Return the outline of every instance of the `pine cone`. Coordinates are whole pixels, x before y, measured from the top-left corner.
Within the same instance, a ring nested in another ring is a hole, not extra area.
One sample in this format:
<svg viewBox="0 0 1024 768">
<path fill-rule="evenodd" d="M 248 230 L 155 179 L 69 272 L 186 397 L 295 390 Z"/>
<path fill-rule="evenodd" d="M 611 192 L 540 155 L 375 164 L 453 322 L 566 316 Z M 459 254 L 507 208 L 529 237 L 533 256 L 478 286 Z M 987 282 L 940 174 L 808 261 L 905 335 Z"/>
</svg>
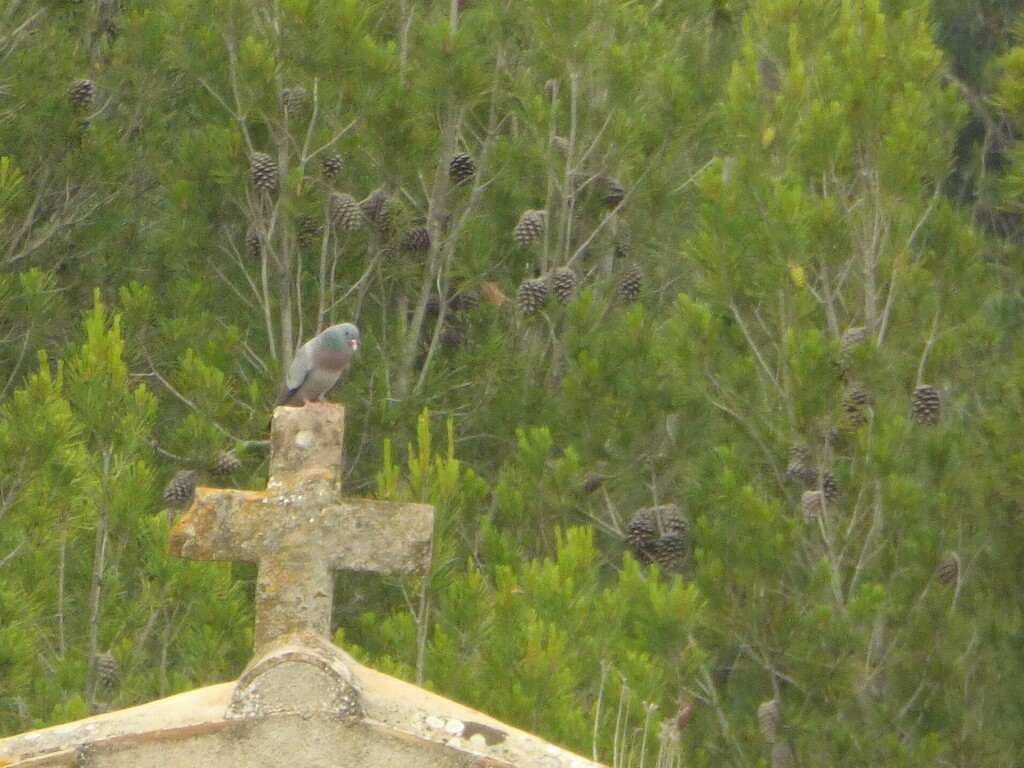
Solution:
<svg viewBox="0 0 1024 768">
<path fill-rule="evenodd" d="M 787 477 L 803 485 L 808 486 L 816 482 L 818 473 L 814 470 L 811 450 L 806 445 L 794 444 L 791 448 L 786 473 Z"/>
<path fill-rule="evenodd" d="M 374 224 L 377 231 L 383 238 L 388 239 L 394 234 L 393 221 L 393 207 L 390 199 L 383 190 L 376 190 L 358 204 L 366 217 Z"/>
<path fill-rule="evenodd" d="M 689 521 L 677 505 L 672 504 L 668 504 L 653 508 L 658 512 L 663 537 L 686 537 L 689 535 L 690 527 Z"/>
<path fill-rule="evenodd" d="M 842 434 L 837 424 L 830 418 L 825 417 L 814 420 L 813 427 L 818 439 L 820 440 L 825 451 L 830 452 L 834 450 L 842 440 Z"/>
<path fill-rule="evenodd" d="M 941 557 L 935 573 L 936 578 L 940 583 L 948 585 L 956 583 L 960 574 L 960 560 L 958 554 L 954 551 L 945 551 Z"/>
<path fill-rule="evenodd" d="M 874 395 L 865 385 L 858 383 L 853 383 L 848 386 L 841 403 L 841 408 L 844 414 L 845 426 L 851 429 L 857 429 L 865 425 L 868 421 L 868 411 L 874 400 Z"/>
<path fill-rule="evenodd" d="M 103 688 L 110 688 L 116 683 L 119 676 L 119 666 L 115 657 L 108 652 L 95 655 L 94 666 L 97 685 Z"/>
<path fill-rule="evenodd" d="M 782 712 L 781 703 L 776 699 L 771 699 L 760 704 L 757 711 L 758 723 L 763 736 L 768 744 L 775 744 L 778 738 L 782 723 Z"/>
<path fill-rule="evenodd" d="M 361 228 L 364 222 L 364 216 L 363 212 L 353 196 L 347 193 L 340 193 L 336 192 L 331 194 L 329 204 L 330 213 L 332 221 L 337 228 L 350 232 L 356 231 Z"/>
<path fill-rule="evenodd" d="M 627 232 L 622 232 L 616 239 L 613 246 L 613 254 L 615 258 L 620 259 L 628 258 L 633 253 L 631 238 Z"/>
<path fill-rule="evenodd" d="M 393 208 L 390 198 L 385 198 L 378 211 L 374 221 L 377 231 L 382 238 L 389 239 L 394 235 L 395 231 Z"/>
<path fill-rule="evenodd" d="M 873 405 L 874 401 L 874 393 L 865 385 L 858 382 L 854 382 L 849 384 L 844 395 L 844 407 L 847 405 L 857 407 Z"/>
<path fill-rule="evenodd" d="M 626 540 L 635 558 L 642 564 L 647 564 L 657 561 L 665 570 L 678 571 L 685 565 L 689 550 L 689 522 L 677 505 L 669 504 L 636 510 L 626 527 Z"/>
<path fill-rule="evenodd" d="M 841 339 L 841 352 L 847 352 L 866 341 L 868 337 L 868 329 L 863 326 L 848 327 L 842 334 Z"/>
<path fill-rule="evenodd" d="M 320 238 L 323 232 L 323 227 L 313 216 L 304 216 L 299 223 L 297 235 L 297 239 L 298 243 L 301 248 L 308 248 L 317 242 Z"/>
<path fill-rule="evenodd" d="M 463 153 L 457 153 L 452 157 L 449 167 L 449 174 L 451 179 L 454 184 L 460 184 L 471 178 L 474 174 L 476 170 L 474 161 L 470 155 Z"/>
<path fill-rule="evenodd" d="M 833 474 L 828 471 L 822 473 L 821 489 L 824 500 L 827 504 L 831 504 L 837 500 L 839 496 L 839 485 Z"/>
<path fill-rule="evenodd" d="M 365 216 L 371 221 L 375 221 L 386 202 L 387 198 L 383 190 L 379 189 L 371 193 L 363 200 L 359 202 L 359 206 Z"/>
<path fill-rule="evenodd" d="M 912 398 L 912 417 L 922 425 L 934 425 L 938 423 L 941 413 L 941 397 L 939 393 L 933 386 L 925 384 L 915 388 Z"/>
<path fill-rule="evenodd" d="M 242 463 L 234 453 L 233 451 L 225 451 L 219 456 L 214 464 L 211 468 L 211 472 L 215 475 L 220 476 L 224 476 L 232 474 L 241 468 Z"/>
<path fill-rule="evenodd" d="M 542 310 L 548 299 L 548 288 L 545 280 L 538 278 L 525 280 L 519 287 L 517 294 L 517 303 L 520 314 L 524 316 L 532 315 Z"/>
<path fill-rule="evenodd" d="M 815 522 L 824 515 L 825 509 L 825 503 L 823 491 L 813 490 L 808 490 L 803 492 L 801 499 L 801 509 L 805 522 L 810 523 Z"/>
<path fill-rule="evenodd" d="M 321 161 L 320 168 L 322 176 L 329 181 L 336 179 L 343 167 L 343 160 L 341 156 L 337 154 L 326 155 Z"/>
<path fill-rule="evenodd" d="M 174 475 L 166 487 L 164 493 L 165 500 L 173 507 L 182 508 L 190 503 L 195 491 L 198 480 L 198 474 L 193 470 L 179 470 Z"/>
<path fill-rule="evenodd" d="M 717 689 L 722 689 L 727 685 L 731 676 L 733 669 L 733 665 L 719 660 L 715 665 L 711 672 L 711 678 L 714 685 Z"/>
<path fill-rule="evenodd" d="M 308 108 L 309 101 L 307 92 L 305 88 L 301 86 L 294 87 L 281 91 L 281 101 L 286 114 L 291 118 L 295 119 L 305 114 Z"/>
<path fill-rule="evenodd" d="M 262 238 L 258 232 L 253 229 L 249 229 L 246 234 L 245 243 L 246 254 L 248 258 L 254 261 L 259 261 L 262 254 Z"/>
<path fill-rule="evenodd" d="M 481 300 L 478 293 L 467 291 L 454 294 L 448 301 L 448 308 L 451 313 L 460 313 L 470 311 L 480 305 Z"/>
<path fill-rule="evenodd" d="M 591 472 L 584 478 L 580 489 L 583 495 L 588 495 L 595 491 L 608 480 L 608 476 L 598 472 Z"/>
<path fill-rule="evenodd" d="M 253 186 L 258 190 L 269 194 L 275 191 L 279 180 L 277 164 L 267 153 L 255 152 L 250 155 L 250 173 Z"/>
<path fill-rule="evenodd" d="M 660 531 L 656 517 L 652 514 L 650 509 L 643 509 L 636 511 L 626 527 L 626 542 L 635 559 L 642 564 L 646 565 L 653 562 L 660 536 Z"/>
<path fill-rule="evenodd" d="M 845 329 L 841 337 L 840 350 L 837 362 L 837 367 L 840 374 L 840 378 L 845 378 L 851 366 L 851 357 L 856 349 L 867 341 L 869 335 L 867 327 L 861 326 L 856 326 Z"/>
<path fill-rule="evenodd" d="M 416 225 L 407 230 L 403 236 L 400 245 L 401 249 L 405 252 L 423 254 L 429 251 L 431 244 L 431 240 L 429 230 L 424 226 L 420 225 Z"/>
<path fill-rule="evenodd" d="M 665 535 L 656 543 L 653 555 L 654 559 L 665 573 L 679 573 L 683 571 L 687 563 L 689 551 L 689 544 L 687 538 L 682 535 Z"/>
<path fill-rule="evenodd" d="M 631 264 L 624 272 L 620 278 L 615 290 L 615 299 L 621 303 L 634 303 L 640 298 L 644 274 L 643 270 L 638 264 Z"/>
<path fill-rule="evenodd" d="M 89 79 L 78 79 L 73 82 L 68 91 L 68 95 L 71 105 L 76 109 L 82 111 L 90 109 L 94 103 L 96 92 L 96 87 Z"/>
<path fill-rule="evenodd" d="M 619 206 L 624 200 L 626 195 L 626 191 L 619 181 L 611 177 L 605 177 L 602 192 L 602 201 L 607 208 L 613 209 Z"/>
<path fill-rule="evenodd" d="M 551 288 L 558 302 L 565 303 L 571 299 L 577 290 L 579 283 L 577 276 L 571 269 L 563 267 L 555 270 L 551 273 Z"/>
<path fill-rule="evenodd" d="M 464 345 L 466 339 L 464 331 L 459 327 L 455 325 L 448 325 L 446 324 L 442 331 L 439 341 L 441 347 L 447 349 L 456 349 Z"/>
<path fill-rule="evenodd" d="M 545 211 L 541 210 L 527 210 L 522 215 L 514 229 L 514 237 L 517 243 L 522 247 L 526 248 L 542 236 L 545 227 L 547 215 Z"/>
</svg>

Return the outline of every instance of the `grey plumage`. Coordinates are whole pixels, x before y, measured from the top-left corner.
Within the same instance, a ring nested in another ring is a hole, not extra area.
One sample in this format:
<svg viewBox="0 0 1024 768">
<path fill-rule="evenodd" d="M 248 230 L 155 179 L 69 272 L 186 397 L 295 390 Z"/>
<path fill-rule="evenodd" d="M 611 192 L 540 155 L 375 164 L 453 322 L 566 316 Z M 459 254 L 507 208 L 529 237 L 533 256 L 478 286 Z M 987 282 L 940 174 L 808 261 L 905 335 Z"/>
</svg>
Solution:
<svg viewBox="0 0 1024 768">
<path fill-rule="evenodd" d="M 299 348 L 287 374 L 285 384 L 277 400 L 276 405 L 300 406 L 308 402 L 320 400 L 344 378 L 352 358 L 359 346 L 360 335 L 357 327 L 349 322 L 331 326 Z"/>
</svg>

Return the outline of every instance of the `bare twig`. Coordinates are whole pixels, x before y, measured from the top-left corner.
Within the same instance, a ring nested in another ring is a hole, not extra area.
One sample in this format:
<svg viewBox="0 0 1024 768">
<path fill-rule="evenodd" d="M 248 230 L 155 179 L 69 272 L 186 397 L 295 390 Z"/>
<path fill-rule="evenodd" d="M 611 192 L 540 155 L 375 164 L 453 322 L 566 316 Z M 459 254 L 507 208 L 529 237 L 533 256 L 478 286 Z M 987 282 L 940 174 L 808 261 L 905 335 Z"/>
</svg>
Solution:
<svg viewBox="0 0 1024 768">
<path fill-rule="evenodd" d="M 359 118 L 355 118 L 347 125 L 338 131 L 325 143 L 307 155 L 303 155 L 303 161 L 307 162 L 321 153 L 330 149 L 345 135 L 359 123 Z"/>
<path fill-rule="evenodd" d="M 106 554 L 109 538 L 109 510 L 112 450 L 108 445 L 103 452 L 102 480 L 96 504 L 97 523 L 93 562 L 92 583 L 89 604 L 89 661 L 86 685 L 86 701 L 94 702 L 97 683 L 96 659 L 99 652 L 98 640 L 101 609 L 102 593 Z"/>
<path fill-rule="evenodd" d="M 0 401 L 5 399 L 21 369 L 30 341 L 33 328 L 31 324 L 25 332 L 23 342 L 17 359 L 11 367 L 11 371 L 7 381 L 0 393 Z"/>
<path fill-rule="evenodd" d="M 679 186 L 673 190 L 673 193 L 677 193 L 683 191 L 695 182 L 705 170 L 707 170 L 715 161 L 714 157 L 703 165 Z"/>
<path fill-rule="evenodd" d="M 934 343 L 937 337 L 937 330 L 939 322 L 941 307 L 936 308 L 928 339 L 922 352 L 917 371 L 915 386 L 919 386 L 922 382 L 929 354 Z"/>
<path fill-rule="evenodd" d="M 248 444 L 253 444 L 258 441 L 248 441 L 233 434 L 213 420 L 203 414 L 199 408 L 193 402 L 183 395 L 160 374 L 147 354 L 146 359 L 151 369 L 149 374 L 139 374 L 142 375 L 149 375 L 156 379 L 176 398 L 194 412 L 205 416 L 213 427 L 222 434 L 237 443 Z"/>
<path fill-rule="evenodd" d="M 18 544 L 17 544 L 13 550 L 0 559 L 0 569 L 5 566 L 18 555 L 24 546 L 27 540 L 23 540 Z"/>
<path fill-rule="evenodd" d="M 893 307 L 900 268 L 906 263 L 904 256 L 910 251 L 917 236 L 933 212 L 942 192 L 942 184 L 936 184 L 936 188 L 930 201 L 924 212 L 912 231 L 904 246 L 902 254 L 898 254 L 894 257 L 885 304 L 879 324 L 876 344 L 880 347 L 884 340 Z"/>
<path fill-rule="evenodd" d="M 410 6 L 407 2 L 401 2 L 400 13 L 404 17 L 404 21 L 399 38 L 399 81 L 404 83 L 406 80 L 408 69 L 409 41 L 410 33 L 415 13 L 415 5 Z"/>
<path fill-rule="evenodd" d="M 702 665 L 700 671 L 700 678 L 699 683 L 707 701 L 711 704 L 723 736 L 737 754 L 740 764 L 744 765 L 748 764 L 742 745 L 732 732 L 727 718 L 719 700 L 717 689 L 707 669 Z M 697 644 L 691 634 L 690 644 Z"/>
<path fill-rule="evenodd" d="M 820 266 L 819 273 L 819 282 L 821 286 L 821 295 L 818 299 L 824 308 L 830 331 L 834 337 L 838 338 L 840 334 L 839 323 L 835 307 L 834 294 L 832 290 L 830 272 L 827 264 L 823 261 Z"/>
<path fill-rule="evenodd" d="M 575 250 L 571 258 L 566 262 L 566 266 L 571 266 L 581 255 L 585 253 L 591 244 L 605 227 L 609 225 L 615 218 L 632 196 L 640 184 L 660 160 L 661 149 L 654 156 L 635 183 L 627 190 L 623 198 L 615 208 L 608 212 L 585 241 Z"/>
<path fill-rule="evenodd" d="M 782 475 L 775 466 L 775 457 L 771 451 L 761 438 L 758 432 L 750 422 L 737 411 L 707 395 L 707 400 L 714 406 L 740 423 L 761 449 L 773 470 L 773 473 L 780 488 L 784 493 L 785 489 L 785 483 Z"/>
<path fill-rule="evenodd" d="M 57 613 L 58 645 L 62 658 L 66 651 L 65 620 L 65 595 L 66 571 L 67 532 L 62 530 L 58 561 L 58 580 Z"/>
<path fill-rule="evenodd" d="M 15 51 L 20 43 L 25 40 L 35 23 L 41 19 L 45 11 L 40 9 L 22 21 L 8 33 L 0 37 L 0 63 L 8 57 Z M 9 16 L 12 17 L 19 3 L 15 2 L 8 7 Z"/>
<path fill-rule="evenodd" d="M 610 663 L 606 660 L 601 660 L 600 665 L 601 675 L 597 700 L 595 705 L 594 724 L 592 738 L 592 757 L 593 761 L 597 762 L 599 758 L 598 753 L 598 738 L 603 697 L 610 668 Z"/>
<path fill-rule="evenodd" d="M 866 564 L 875 553 L 868 553 L 877 537 L 881 532 L 883 523 L 882 494 L 880 481 L 876 479 L 872 484 L 873 496 L 871 505 L 872 513 L 872 521 L 871 526 L 866 535 L 849 584 L 848 594 L 853 594 Z"/>
<path fill-rule="evenodd" d="M 427 304 L 436 284 L 440 281 L 447 265 L 453 257 L 454 243 L 442 241 L 441 219 L 446 215 L 446 200 L 450 184 L 448 164 L 456 146 L 456 140 L 462 120 L 463 111 L 460 107 L 448 105 L 442 117 L 440 151 L 433 181 L 428 198 L 427 213 L 427 226 L 430 233 L 430 251 L 422 276 L 419 294 L 406 335 L 400 360 L 399 384 L 402 396 L 407 396 L 413 388 L 412 375 L 421 333 L 426 316 Z M 425 364 L 415 385 L 416 392 L 422 387 L 425 380 L 424 372 L 427 368 Z M 438 322 L 443 322 L 444 303 L 442 300 Z M 443 293 L 438 293 L 439 298 L 443 298 Z"/>
<path fill-rule="evenodd" d="M 755 357 L 759 363 L 763 371 L 779 393 L 782 394 L 783 390 L 779 381 L 768 365 L 759 347 L 754 340 L 750 333 L 739 309 L 734 303 L 730 303 L 730 309 L 740 328 L 743 335 Z"/>
</svg>

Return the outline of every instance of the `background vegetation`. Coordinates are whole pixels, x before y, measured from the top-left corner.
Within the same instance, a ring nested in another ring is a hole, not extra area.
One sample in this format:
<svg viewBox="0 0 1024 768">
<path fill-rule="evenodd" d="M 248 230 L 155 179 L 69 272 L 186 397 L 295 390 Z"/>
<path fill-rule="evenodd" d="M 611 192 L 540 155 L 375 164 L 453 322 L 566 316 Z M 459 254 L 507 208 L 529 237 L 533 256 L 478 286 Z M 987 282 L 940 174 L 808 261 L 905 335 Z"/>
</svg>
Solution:
<svg viewBox="0 0 1024 768">
<path fill-rule="evenodd" d="M 266 482 L 268 410 L 296 345 L 333 321 L 358 321 L 365 346 L 337 397 L 348 406 L 347 492 L 430 501 L 439 507 L 435 567 L 424 581 L 339 576 L 338 641 L 367 661 L 614 765 L 1011 765 L 1022 749 L 1024 502 L 1024 301 L 1020 253 L 1024 184 L 1024 26 L 1014 0 L 589 0 L 4 0 L 0 15 L 0 733 L 13 733 L 235 677 L 251 651 L 251 570 L 167 559 L 166 534 L 193 481 L 256 488 Z"/>
</svg>

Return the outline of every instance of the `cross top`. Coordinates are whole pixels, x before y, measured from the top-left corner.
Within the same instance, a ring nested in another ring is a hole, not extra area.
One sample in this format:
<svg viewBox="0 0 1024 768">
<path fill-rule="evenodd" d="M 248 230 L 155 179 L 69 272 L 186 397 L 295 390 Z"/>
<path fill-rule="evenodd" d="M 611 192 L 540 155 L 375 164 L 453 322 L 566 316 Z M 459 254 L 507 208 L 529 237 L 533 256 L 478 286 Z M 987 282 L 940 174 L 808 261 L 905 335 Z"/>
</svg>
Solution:
<svg viewBox="0 0 1024 768">
<path fill-rule="evenodd" d="M 329 640 L 335 571 L 409 572 L 424 568 L 429 561 L 433 522 L 433 506 L 338 498 L 342 458 L 345 411 L 343 407 L 276 408 L 271 433 L 271 468 L 267 491 L 198 488 L 192 506 L 170 532 L 170 554 L 190 559 L 258 562 L 254 643 L 257 656 L 287 638 L 309 641 Z"/>
</svg>

